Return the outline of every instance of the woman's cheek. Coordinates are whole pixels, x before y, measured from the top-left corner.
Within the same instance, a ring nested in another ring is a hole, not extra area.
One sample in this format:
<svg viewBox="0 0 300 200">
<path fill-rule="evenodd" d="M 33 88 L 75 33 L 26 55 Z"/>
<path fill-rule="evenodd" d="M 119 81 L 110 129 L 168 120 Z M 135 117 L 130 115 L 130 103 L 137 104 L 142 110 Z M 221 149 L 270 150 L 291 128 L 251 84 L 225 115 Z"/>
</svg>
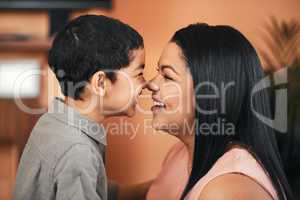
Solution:
<svg viewBox="0 0 300 200">
<path fill-rule="evenodd" d="M 167 110 L 174 112 L 172 113 L 176 112 L 180 111 L 180 110 L 182 106 L 181 99 L 182 99 L 182 95 L 180 91 L 176 88 L 170 88 L 165 91 L 168 91 L 165 96 L 165 100 L 164 102 L 166 105 Z"/>
<path fill-rule="evenodd" d="M 180 107 L 180 102 L 177 96 L 176 98 L 175 96 L 173 97 L 169 97 L 166 102 L 166 106 L 167 110 L 171 113 L 175 113 L 179 111 Z"/>
</svg>

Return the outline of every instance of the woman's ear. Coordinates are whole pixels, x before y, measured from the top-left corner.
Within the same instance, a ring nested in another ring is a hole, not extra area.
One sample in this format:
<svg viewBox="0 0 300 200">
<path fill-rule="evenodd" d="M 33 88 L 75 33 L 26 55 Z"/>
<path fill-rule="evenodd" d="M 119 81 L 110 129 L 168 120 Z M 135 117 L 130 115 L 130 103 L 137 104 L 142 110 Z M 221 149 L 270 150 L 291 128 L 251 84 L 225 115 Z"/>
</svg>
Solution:
<svg viewBox="0 0 300 200">
<path fill-rule="evenodd" d="M 106 93 L 107 88 L 106 85 L 107 78 L 105 73 L 103 71 L 99 71 L 97 72 L 92 76 L 91 80 L 91 84 L 96 94 L 98 94 L 103 97 Z"/>
</svg>

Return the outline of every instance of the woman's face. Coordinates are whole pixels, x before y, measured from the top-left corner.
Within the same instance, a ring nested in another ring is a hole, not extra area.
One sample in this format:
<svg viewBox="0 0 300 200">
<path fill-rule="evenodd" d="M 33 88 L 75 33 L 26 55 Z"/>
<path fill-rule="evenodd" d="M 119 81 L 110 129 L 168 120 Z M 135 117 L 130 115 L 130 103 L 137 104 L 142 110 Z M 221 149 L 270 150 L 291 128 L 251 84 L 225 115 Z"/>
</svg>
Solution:
<svg viewBox="0 0 300 200">
<path fill-rule="evenodd" d="M 157 130 L 162 130 L 175 135 L 180 134 L 191 133 L 193 126 L 192 122 L 195 116 L 194 95 L 193 80 L 180 48 L 176 43 L 170 42 L 165 47 L 159 60 L 157 69 L 158 73 L 156 77 L 150 81 L 149 88 L 152 92 L 152 97 L 154 104 L 151 109 L 153 113 L 153 127 Z"/>
</svg>

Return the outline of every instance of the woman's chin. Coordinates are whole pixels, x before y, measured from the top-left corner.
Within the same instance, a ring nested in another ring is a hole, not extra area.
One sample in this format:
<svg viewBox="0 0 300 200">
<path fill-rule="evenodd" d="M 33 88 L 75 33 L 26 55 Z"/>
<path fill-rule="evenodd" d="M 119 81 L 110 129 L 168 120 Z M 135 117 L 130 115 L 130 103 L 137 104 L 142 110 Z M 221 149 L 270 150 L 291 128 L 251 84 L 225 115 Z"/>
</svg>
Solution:
<svg viewBox="0 0 300 200">
<path fill-rule="evenodd" d="M 169 124 L 165 122 L 165 124 L 161 119 L 155 118 L 154 118 L 152 122 L 152 126 L 155 131 L 162 131 L 168 134 L 172 135 L 176 135 L 177 133 L 177 131 L 172 130 L 171 131 L 170 126 Z"/>
<path fill-rule="evenodd" d="M 163 129 L 163 125 L 161 124 L 163 124 L 159 118 L 158 116 L 154 116 L 152 121 L 152 125 L 153 129 L 157 131 L 161 131 Z"/>
<path fill-rule="evenodd" d="M 153 119 L 152 122 L 152 127 L 155 131 L 159 131 L 159 124 L 156 122 L 155 121 L 157 120 Z"/>
</svg>

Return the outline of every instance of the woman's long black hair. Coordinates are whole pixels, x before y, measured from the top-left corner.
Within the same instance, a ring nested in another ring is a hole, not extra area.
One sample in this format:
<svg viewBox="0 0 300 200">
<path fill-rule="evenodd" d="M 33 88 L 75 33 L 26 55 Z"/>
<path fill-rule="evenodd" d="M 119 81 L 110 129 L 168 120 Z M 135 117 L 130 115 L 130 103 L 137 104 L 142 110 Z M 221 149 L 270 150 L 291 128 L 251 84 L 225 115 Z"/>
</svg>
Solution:
<svg viewBox="0 0 300 200">
<path fill-rule="evenodd" d="M 260 120 L 254 113 L 253 109 L 261 115 L 271 118 L 271 113 L 268 92 L 266 89 L 259 91 L 252 95 L 251 93 L 255 85 L 265 76 L 257 54 L 255 50 L 248 40 L 237 30 L 229 26 L 210 26 L 206 24 L 193 24 L 176 32 L 170 42 L 175 42 L 181 49 L 194 81 L 195 92 L 197 108 L 195 113 L 197 122 L 195 141 L 194 155 L 192 169 L 188 182 L 182 196 L 183 200 L 193 187 L 211 168 L 217 160 L 226 152 L 231 141 L 238 142 L 249 149 L 268 174 L 271 180 L 280 200 L 293 199 L 291 191 L 283 170 L 279 154 L 273 129 Z M 234 125 L 234 131 L 226 132 L 226 130 L 213 130 L 213 133 L 208 134 L 204 134 L 199 127 L 204 123 L 210 125 L 217 124 L 223 122 L 223 127 L 230 123 Z M 216 94 L 215 88 L 208 84 L 202 84 L 201 88 L 196 88 L 201 83 L 210 83 L 220 89 L 221 93 L 218 99 L 214 98 L 196 98 L 200 95 L 207 95 Z M 209 114 L 202 111 L 213 111 L 217 109 L 217 113 Z"/>
</svg>

